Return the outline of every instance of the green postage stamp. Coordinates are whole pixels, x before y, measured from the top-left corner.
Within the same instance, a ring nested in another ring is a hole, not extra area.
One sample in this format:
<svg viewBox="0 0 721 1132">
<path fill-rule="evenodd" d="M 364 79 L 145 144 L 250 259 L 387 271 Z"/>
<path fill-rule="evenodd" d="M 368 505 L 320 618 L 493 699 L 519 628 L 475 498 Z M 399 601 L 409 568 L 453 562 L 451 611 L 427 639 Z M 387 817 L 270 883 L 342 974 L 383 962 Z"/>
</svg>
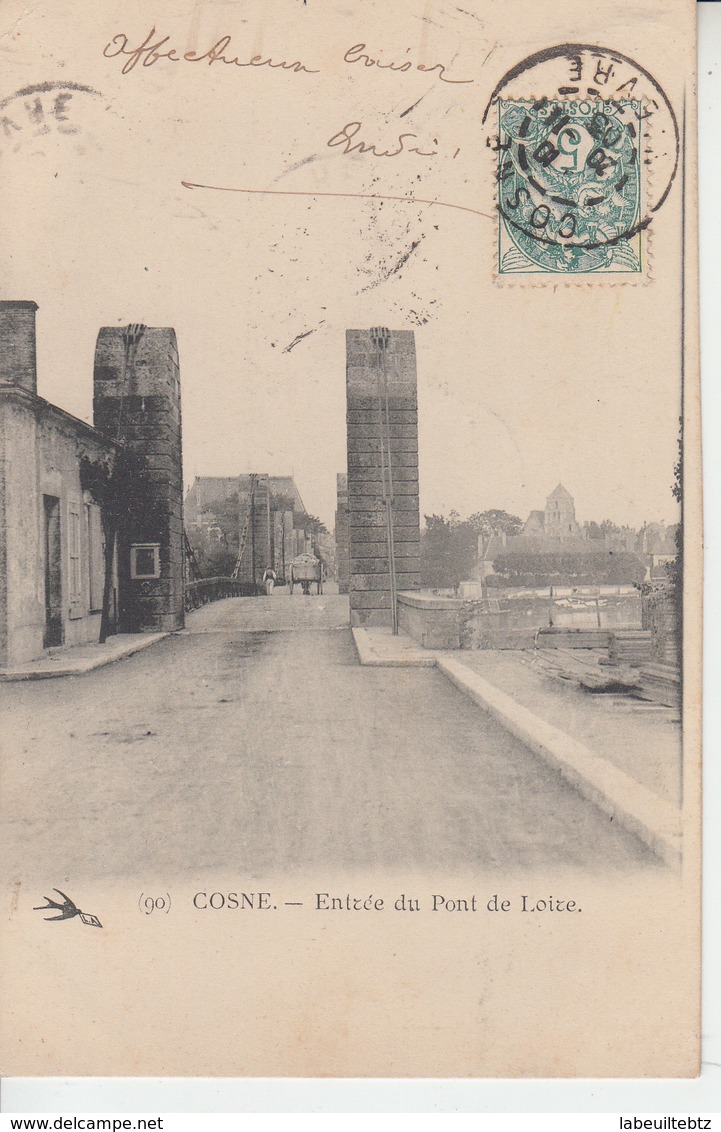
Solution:
<svg viewBox="0 0 721 1132">
<path fill-rule="evenodd" d="M 565 99 L 500 99 L 498 103 L 498 274 L 575 274 L 598 273 L 637 275 L 644 271 L 642 234 L 647 222 L 642 219 L 643 129 L 642 102 L 637 99 L 576 101 Z"/>
</svg>

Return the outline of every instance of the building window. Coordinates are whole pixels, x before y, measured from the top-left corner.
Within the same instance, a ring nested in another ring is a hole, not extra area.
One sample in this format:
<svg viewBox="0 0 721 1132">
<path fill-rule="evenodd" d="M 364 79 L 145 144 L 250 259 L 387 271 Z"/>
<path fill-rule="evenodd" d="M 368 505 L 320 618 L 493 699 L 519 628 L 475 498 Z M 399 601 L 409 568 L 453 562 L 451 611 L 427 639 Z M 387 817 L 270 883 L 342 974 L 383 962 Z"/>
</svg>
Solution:
<svg viewBox="0 0 721 1132">
<path fill-rule="evenodd" d="M 131 579 L 156 579 L 160 577 L 160 543 L 145 543 L 143 544 L 131 544 L 130 563 Z"/>
</svg>

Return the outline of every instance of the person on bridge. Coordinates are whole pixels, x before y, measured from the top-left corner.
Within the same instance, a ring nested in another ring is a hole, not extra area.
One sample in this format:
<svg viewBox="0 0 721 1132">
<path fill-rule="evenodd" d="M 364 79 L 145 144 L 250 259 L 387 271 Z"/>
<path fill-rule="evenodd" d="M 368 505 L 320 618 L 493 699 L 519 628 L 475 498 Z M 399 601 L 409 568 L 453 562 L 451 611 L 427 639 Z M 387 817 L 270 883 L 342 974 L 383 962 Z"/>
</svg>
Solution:
<svg viewBox="0 0 721 1132">
<path fill-rule="evenodd" d="M 267 596 L 271 596 L 277 579 L 277 576 L 272 567 L 268 567 L 264 572 L 262 580 L 265 586 Z"/>
</svg>

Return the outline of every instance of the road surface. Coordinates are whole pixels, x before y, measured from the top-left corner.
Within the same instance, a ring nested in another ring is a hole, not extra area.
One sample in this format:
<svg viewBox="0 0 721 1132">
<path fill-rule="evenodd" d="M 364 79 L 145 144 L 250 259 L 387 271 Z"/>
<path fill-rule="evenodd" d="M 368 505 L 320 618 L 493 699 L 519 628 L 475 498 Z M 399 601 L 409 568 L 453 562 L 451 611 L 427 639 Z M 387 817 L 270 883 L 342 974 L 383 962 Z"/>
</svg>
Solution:
<svg viewBox="0 0 721 1132">
<path fill-rule="evenodd" d="M 99 876 L 184 875 L 218 867 L 242 877 L 333 868 L 339 870 L 504 870 L 576 867 L 598 872 L 655 863 L 646 848 L 615 826 L 432 668 L 361 668 L 348 625 L 347 599 L 331 594 L 306 596 L 279 588 L 270 598 L 226 600 L 203 608 L 190 616 L 188 629 L 132 657 L 83 676 L 10 684 L 0 688 L 4 725 L 3 857 L 7 876 L 68 877 L 79 871 Z"/>
</svg>

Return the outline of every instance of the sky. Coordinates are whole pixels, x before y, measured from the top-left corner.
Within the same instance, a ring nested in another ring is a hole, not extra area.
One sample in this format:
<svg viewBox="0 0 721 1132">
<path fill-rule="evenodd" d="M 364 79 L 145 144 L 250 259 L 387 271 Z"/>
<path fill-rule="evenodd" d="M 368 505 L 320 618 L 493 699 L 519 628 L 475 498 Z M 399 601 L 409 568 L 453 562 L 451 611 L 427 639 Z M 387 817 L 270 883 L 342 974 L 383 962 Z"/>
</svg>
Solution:
<svg viewBox="0 0 721 1132">
<path fill-rule="evenodd" d="M 651 280 L 632 285 L 548 283 L 501 285 L 492 280 L 496 231 L 492 171 L 479 129 L 483 101 L 505 64 L 502 46 L 488 79 L 476 67 L 489 48 L 487 34 L 452 5 L 436 6 L 447 17 L 430 30 L 417 18 L 423 4 L 409 4 L 410 35 L 389 43 L 383 32 L 383 5 L 368 3 L 360 29 L 351 7 L 337 3 L 333 25 L 293 5 L 279 5 L 277 22 L 268 28 L 255 2 L 239 8 L 218 3 L 158 12 L 155 23 L 182 50 L 205 50 L 224 32 L 232 32 L 237 50 L 306 60 L 320 69 L 318 76 L 266 69 L 202 68 L 161 62 L 121 75 L 122 58 L 107 58 L 102 49 L 119 33 L 138 46 L 150 30 L 143 5 L 130 2 L 119 17 L 103 6 L 95 18 L 52 0 L 40 11 L 28 11 L 2 46 L 4 114 L 17 124 L 0 136 L 8 208 L 0 221 L 3 297 L 37 301 L 39 393 L 83 419 L 91 419 L 94 344 L 99 326 L 135 322 L 176 328 L 181 362 L 185 478 L 255 471 L 294 475 L 307 508 L 333 527 L 336 473 L 345 469 L 345 328 L 378 325 L 415 331 L 418 363 L 421 513 L 469 513 L 494 507 L 527 517 L 561 481 L 575 497 L 577 518 L 632 524 L 678 517 L 671 493 L 680 407 L 678 288 L 678 192 L 653 224 Z M 343 64 L 343 47 L 360 42 L 377 45 L 376 57 L 453 62 L 449 73 L 471 81 L 453 85 L 417 69 L 403 74 Z M 326 143 L 349 121 L 360 121 L 364 138 L 390 147 L 404 128 L 436 156 L 349 153 Z M 43 95 L 44 133 L 20 91 L 39 80 L 82 84 L 97 94 L 75 90 L 54 118 L 50 95 Z M 361 199 L 358 194 L 412 195 L 437 204 Z M 184 187 L 182 182 L 254 189 L 251 193 Z M 26 45 L 42 36 L 36 57 Z"/>
</svg>

